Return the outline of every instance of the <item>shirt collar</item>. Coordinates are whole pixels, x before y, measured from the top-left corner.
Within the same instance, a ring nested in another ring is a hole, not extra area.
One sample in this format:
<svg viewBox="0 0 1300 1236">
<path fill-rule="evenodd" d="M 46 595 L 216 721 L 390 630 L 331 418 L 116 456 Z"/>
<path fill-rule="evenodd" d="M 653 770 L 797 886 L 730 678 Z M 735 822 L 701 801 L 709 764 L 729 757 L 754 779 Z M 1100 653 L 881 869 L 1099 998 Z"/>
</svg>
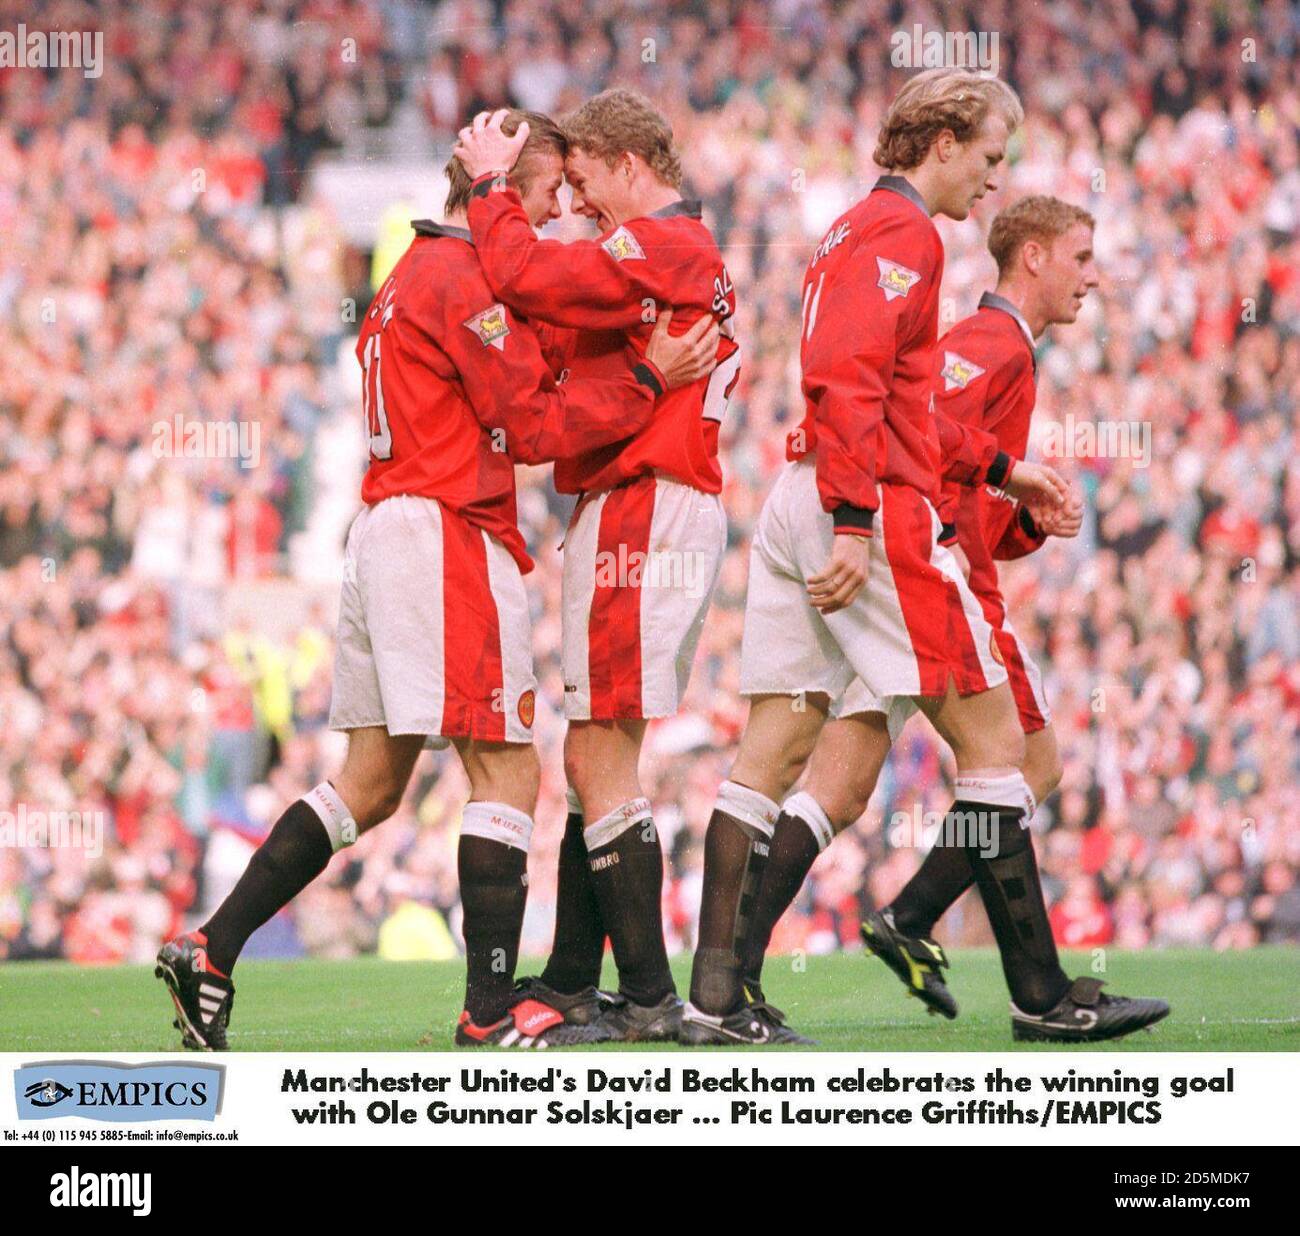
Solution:
<svg viewBox="0 0 1300 1236">
<path fill-rule="evenodd" d="M 702 212 L 702 207 L 700 199 L 682 199 L 665 206 L 651 213 L 650 218 L 668 218 L 678 216 L 685 216 L 697 219 L 701 218 Z"/>
<path fill-rule="evenodd" d="M 904 177 L 895 175 L 884 175 L 878 179 L 873 187 L 872 192 L 883 189 L 899 194 L 909 200 L 929 218 L 930 213 L 921 195 Z"/>
<path fill-rule="evenodd" d="M 1032 332 L 1025 318 L 1016 305 L 1007 299 L 993 292 L 985 292 L 979 302 L 979 308 L 990 308 L 1002 311 L 1013 318 L 1021 330 L 1027 342 L 1032 356 L 1035 352 L 1035 340 Z"/>
<path fill-rule="evenodd" d="M 471 233 L 468 229 L 436 223 L 429 219 L 412 220 L 411 225 L 418 236 L 437 238 L 442 237 L 458 239 L 473 244 Z"/>
</svg>

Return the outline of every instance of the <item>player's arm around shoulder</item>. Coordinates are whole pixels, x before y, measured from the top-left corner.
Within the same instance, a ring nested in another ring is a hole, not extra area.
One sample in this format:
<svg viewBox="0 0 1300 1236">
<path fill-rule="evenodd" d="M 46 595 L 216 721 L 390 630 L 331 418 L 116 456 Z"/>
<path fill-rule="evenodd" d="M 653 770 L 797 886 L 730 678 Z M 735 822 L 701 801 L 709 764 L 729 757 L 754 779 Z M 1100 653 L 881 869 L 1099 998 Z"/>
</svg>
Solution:
<svg viewBox="0 0 1300 1236">
<path fill-rule="evenodd" d="M 517 192 L 502 178 L 489 175 L 475 180 L 468 210 L 469 225 L 487 279 L 495 294 L 523 314 L 561 326 L 582 329 L 631 329 L 643 324 L 648 307 L 663 299 L 662 274 L 656 267 L 654 246 L 644 219 L 623 224 L 602 238 L 561 242 L 536 236 L 529 222 Z"/>
</svg>

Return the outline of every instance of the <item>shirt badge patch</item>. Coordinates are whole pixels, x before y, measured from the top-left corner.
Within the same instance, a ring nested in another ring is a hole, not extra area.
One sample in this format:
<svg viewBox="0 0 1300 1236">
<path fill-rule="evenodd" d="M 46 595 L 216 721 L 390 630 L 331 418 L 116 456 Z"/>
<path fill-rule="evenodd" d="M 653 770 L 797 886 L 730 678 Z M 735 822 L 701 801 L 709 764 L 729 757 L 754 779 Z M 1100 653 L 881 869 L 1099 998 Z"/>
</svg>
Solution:
<svg viewBox="0 0 1300 1236">
<path fill-rule="evenodd" d="M 910 290 L 922 278 L 919 273 L 898 263 L 881 257 L 876 258 L 879 271 L 877 286 L 884 290 L 886 300 L 891 301 L 899 297 L 906 297 Z"/>
<path fill-rule="evenodd" d="M 645 254 L 633 234 L 621 225 L 602 244 L 602 248 L 616 261 L 620 262 L 628 260 L 644 260 Z"/>
<path fill-rule="evenodd" d="M 955 389 L 965 389 L 969 383 L 985 373 L 985 369 L 954 352 L 944 350 L 944 368 L 940 371 L 945 383 L 944 392 L 949 392 Z"/>
<path fill-rule="evenodd" d="M 500 351 L 504 351 L 504 341 L 510 332 L 503 304 L 497 303 L 465 321 L 463 325 L 474 333 L 485 347 L 492 346 Z"/>
</svg>

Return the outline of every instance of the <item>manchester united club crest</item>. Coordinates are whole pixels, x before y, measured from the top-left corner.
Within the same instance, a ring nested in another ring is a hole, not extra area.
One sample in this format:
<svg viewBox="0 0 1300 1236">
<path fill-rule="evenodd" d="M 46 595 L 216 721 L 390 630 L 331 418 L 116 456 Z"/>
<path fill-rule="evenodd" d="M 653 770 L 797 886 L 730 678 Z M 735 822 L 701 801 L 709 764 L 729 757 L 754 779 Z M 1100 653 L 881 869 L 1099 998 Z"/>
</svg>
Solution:
<svg viewBox="0 0 1300 1236">
<path fill-rule="evenodd" d="M 520 696 L 517 707 L 518 716 L 521 723 L 526 729 L 531 729 L 535 715 L 535 692 L 530 688 Z"/>
<path fill-rule="evenodd" d="M 463 325 L 476 335 L 484 346 L 491 346 L 500 351 L 504 351 L 504 342 L 510 331 L 503 304 L 497 303 L 465 321 Z"/>
<path fill-rule="evenodd" d="M 615 261 L 620 262 L 628 260 L 644 260 L 645 254 L 633 234 L 621 225 L 602 243 L 602 247 Z"/>
<path fill-rule="evenodd" d="M 906 297 L 911 289 L 921 278 L 920 273 L 898 263 L 882 257 L 876 257 L 879 274 L 877 285 L 884 291 L 887 302 L 901 297 Z"/>
<path fill-rule="evenodd" d="M 971 381 L 985 373 L 985 369 L 954 352 L 944 350 L 944 366 L 940 373 L 945 383 L 945 393 L 956 389 L 964 389 Z"/>
</svg>

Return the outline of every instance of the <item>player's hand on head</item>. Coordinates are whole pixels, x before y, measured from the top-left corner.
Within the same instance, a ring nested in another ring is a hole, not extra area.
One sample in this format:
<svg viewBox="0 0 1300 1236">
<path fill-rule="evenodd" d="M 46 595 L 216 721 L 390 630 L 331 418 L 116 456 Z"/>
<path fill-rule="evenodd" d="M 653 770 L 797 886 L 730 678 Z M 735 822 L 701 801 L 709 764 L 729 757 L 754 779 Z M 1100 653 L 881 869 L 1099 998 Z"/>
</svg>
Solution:
<svg viewBox="0 0 1300 1236">
<path fill-rule="evenodd" d="M 508 172 L 513 168 L 529 135 L 529 124 L 522 121 L 514 135 L 506 135 L 501 128 L 508 113 L 505 108 L 492 113 L 480 112 L 470 125 L 460 130 L 453 154 L 461 162 L 470 178 L 474 179 L 491 172 Z"/>
<path fill-rule="evenodd" d="M 1030 501 L 1048 508 L 1062 506 L 1069 496 L 1069 487 L 1064 478 L 1050 467 L 1021 460 L 1016 461 L 1004 486 L 1005 492 L 1022 501 Z"/>
<path fill-rule="evenodd" d="M 806 580 L 810 604 L 825 615 L 844 608 L 853 602 L 866 584 L 869 575 L 870 541 L 867 537 L 850 534 L 838 534 L 833 537 L 834 543 L 830 561 L 824 569 Z"/>
<path fill-rule="evenodd" d="M 708 375 L 716 366 L 716 355 L 720 334 L 717 324 L 711 314 L 705 314 L 684 333 L 676 337 L 671 336 L 668 329 L 674 312 L 670 309 L 660 311 L 646 349 L 646 357 L 663 374 L 670 389 L 693 383 Z"/>
</svg>

